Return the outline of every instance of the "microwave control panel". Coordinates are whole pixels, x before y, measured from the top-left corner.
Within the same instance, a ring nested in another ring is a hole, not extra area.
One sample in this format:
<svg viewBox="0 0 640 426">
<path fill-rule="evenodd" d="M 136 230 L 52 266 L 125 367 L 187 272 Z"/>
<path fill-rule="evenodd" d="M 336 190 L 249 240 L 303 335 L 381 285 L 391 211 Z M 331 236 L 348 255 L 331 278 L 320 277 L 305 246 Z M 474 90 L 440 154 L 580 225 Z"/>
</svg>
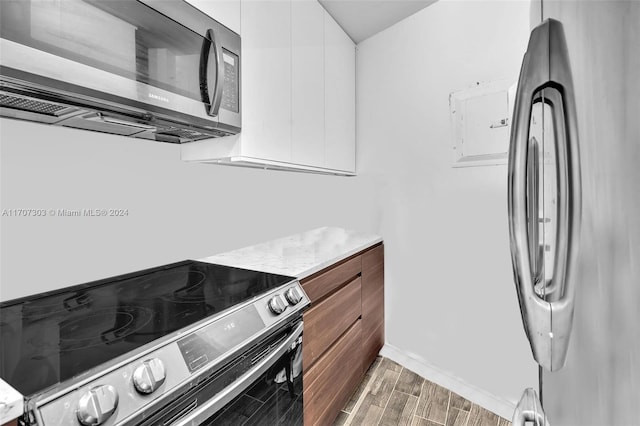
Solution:
<svg viewBox="0 0 640 426">
<path fill-rule="evenodd" d="M 221 107 L 229 111 L 239 113 L 239 57 L 223 48 L 224 74 L 224 78 L 222 96 Z"/>
</svg>

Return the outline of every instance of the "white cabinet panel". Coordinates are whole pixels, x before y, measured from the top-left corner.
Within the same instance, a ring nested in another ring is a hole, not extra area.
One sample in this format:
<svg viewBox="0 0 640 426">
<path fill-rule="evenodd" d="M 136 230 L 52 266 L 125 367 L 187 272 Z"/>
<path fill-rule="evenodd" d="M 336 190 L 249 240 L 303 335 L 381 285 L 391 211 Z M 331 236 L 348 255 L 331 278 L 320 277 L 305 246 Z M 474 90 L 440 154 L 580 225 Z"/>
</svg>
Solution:
<svg viewBox="0 0 640 426">
<path fill-rule="evenodd" d="M 241 29 L 241 0 L 185 0 L 230 29 L 240 35 Z"/>
<path fill-rule="evenodd" d="M 355 173 L 355 45 L 316 0 L 240 0 L 240 22 L 242 42 L 242 131 L 239 135 L 184 144 L 181 149 L 183 160 L 279 169 L 312 171 L 318 173 L 350 175 Z M 208 0 L 190 0 L 206 4 Z"/>
<path fill-rule="evenodd" d="M 325 166 L 324 113 L 324 15 L 325 11 L 316 0 L 293 0 L 292 6 L 292 159 L 294 163 L 321 167 Z"/>
<path fill-rule="evenodd" d="M 242 67 L 242 130 L 241 139 L 243 156 L 289 162 L 291 161 L 291 1 L 263 1 L 242 1 L 241 7 Z"/>
<path fill-rule="evenodd" d="M 325 79 L 325 167 L 348 171 L 355 171 L 355 46 L 352 41 L 329 14 L 325 12 L 325 59 L 324 63 Z"/>
</svg>

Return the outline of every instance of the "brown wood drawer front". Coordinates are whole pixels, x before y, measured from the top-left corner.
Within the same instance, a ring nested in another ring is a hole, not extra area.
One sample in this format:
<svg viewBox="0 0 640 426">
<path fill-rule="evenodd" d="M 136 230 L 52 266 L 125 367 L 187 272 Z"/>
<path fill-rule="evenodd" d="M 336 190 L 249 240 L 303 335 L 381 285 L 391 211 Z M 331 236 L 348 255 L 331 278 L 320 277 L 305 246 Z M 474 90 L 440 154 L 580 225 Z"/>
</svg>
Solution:
<svg viewBox="0 0 640 426">
<path fill-rule="evenodd" d="M 363 369 L 365 372 L 375 360 L 384 344 L 384 324 L 381 324 L 380 326 L 367 334 L 363 333 L 362 341 L 363 349 Z"/>
<path fill-rule="evenodd" d="M 363 339 L 363 355 L 365 359 L 365 369 L 372 362 L 384 343 L 384 245 L 380 245 L 362 254 L 362 317 Z"/>
<path fill-rule="evenodd" d="M 377 289 L 374 293 L 366 292 L 363 284 L 362 291 L 362 308 L 363 332 L 368 332 L 376 328 L 384 323 L 384 289 Z"/>
<path fill-rule="evenodd" d="M 361 273 L 361 257 L 357 256 L 337 266 L 328 269 L 301 281 L 302 287 L 310 299 L 312 304 L 356 276 Z"/>
<path fill-rule="evenodd" d="M 358 277 L 348 284 L 304 313 L 303 317 L 304 323 L 303 356 L 303 371 L 306 371 L 358 318 L 361 314 L 361 279 Z"/>
<path fill-rule="evenodd" d="M 362 341 L 361 321 L 359 319 L 303 376 L 304 420 L 305 426 L 322 425 L 331 425 L 360 382 L 363 374 L 361 345 Z"/>
</svg>

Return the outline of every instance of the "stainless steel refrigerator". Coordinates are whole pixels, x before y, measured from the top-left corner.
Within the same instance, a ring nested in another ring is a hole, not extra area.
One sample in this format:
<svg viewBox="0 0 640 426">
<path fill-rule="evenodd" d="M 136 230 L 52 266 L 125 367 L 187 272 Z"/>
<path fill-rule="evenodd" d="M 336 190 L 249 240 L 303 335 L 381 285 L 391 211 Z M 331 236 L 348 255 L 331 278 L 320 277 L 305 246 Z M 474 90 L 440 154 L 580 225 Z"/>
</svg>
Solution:
<svg viewBox="0 0 640 426">
<path fill-rule="evenodd" d="M 537 3 L 536 20 L 521 69 L 513 117 L 509 156 L 508 188 L 510 237 L 514 278 L 525 331 L 540 370 L 539 381 L 524 392 L 513 416 L 513 425 L 640 425 L 640 1 L 543 1 Z"/>
</svg>

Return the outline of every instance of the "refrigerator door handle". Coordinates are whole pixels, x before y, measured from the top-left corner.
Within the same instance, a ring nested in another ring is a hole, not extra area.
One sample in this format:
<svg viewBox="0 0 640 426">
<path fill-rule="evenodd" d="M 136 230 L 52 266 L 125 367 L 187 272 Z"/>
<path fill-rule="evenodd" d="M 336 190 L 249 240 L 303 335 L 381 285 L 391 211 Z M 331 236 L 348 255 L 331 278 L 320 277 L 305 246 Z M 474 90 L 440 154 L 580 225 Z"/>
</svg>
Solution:
<svg viewBox="0 0 640 426">
<path fill-rule="evenodd" d="M 512 420 L 512 426 L 525 426 L 525 422 L 532 422 L 536 426 L 550 426 L 535 390 L 531 388 L 527 388 L 524 392 L 516 407 Z"/>
<path fill-rule="evenodd" d="M 530 258 L 532 270 L 532 278 L 534 287 L 539 294 L 538 288 L 544 286 L 544 274 L 543 265 L 544 247 L 540 244 L 539 221 L 539 194 L 541 181 L 540 176 L 541 172 L 540 157 L 541 145 L 535 137 L 529 139 L 527 169 L 527 196 L 529 200 L 527 204 L 528 210 L 527 214 L 529 219 L 528 237 Z"/>
<path fill-rule="evenodd" d="M 522 65 L 516 97 L 510 142 L 508 168 L 508 202 L 510 241 L 514 278 L 524 326 L 536 363 L 550 371 L 555 371 L 563 367 L 565 363 L 573 317 L 575 286 L 574 272 L 577 254 L 581 198 L 578 142 L 574 92 L 567 48 L 562 25 L 559 21 L 548 19 L 533 30 Z M 556 259 L 552 282 L 563 291 L 555 300 L 545 300 L 536 293 L 534 286 L 534 272 L 531 263 L 527 214 L 527 178 L 529 139 L 529 127 L 533 104 L 539 93 L 547 87 L 558 93 L 558 98 L 551 100 L 556 128 L 562 134 L 557 143 L 558 171 L 558 225 Z"/>
<path fill-rule="evenodd" d="M 571 192 L 576 190 L 569 188 L 569 167 L 571 163 L 567 158 L 566 115 L 564 110 L 562 96 L 558 90 L 546 89 L 540 92 L 540 97 L 535 100 L 548 106 L 552 116 L 554 134 L 553 135 L 555 142 L 553 146 L 555 152 L 556 176 L 557 181 L 556 186 L 557 196 L 555 224 L 557 228 L 555 234 L 558 240 L 554 242 L 555 255 L 552 261 L 554 274 L 548 282 L 541 280 L 536 287 L 536 293 L 552 303 L 552 310 L 554 301 L 558 300 L 562 294 L 563 286 L 566 282 L 565 277 L 569 246 L 570 242 L 569 237 L 569 203 Z M 579 158 L 572 161 L 577 162 Z"/>
</svg>

